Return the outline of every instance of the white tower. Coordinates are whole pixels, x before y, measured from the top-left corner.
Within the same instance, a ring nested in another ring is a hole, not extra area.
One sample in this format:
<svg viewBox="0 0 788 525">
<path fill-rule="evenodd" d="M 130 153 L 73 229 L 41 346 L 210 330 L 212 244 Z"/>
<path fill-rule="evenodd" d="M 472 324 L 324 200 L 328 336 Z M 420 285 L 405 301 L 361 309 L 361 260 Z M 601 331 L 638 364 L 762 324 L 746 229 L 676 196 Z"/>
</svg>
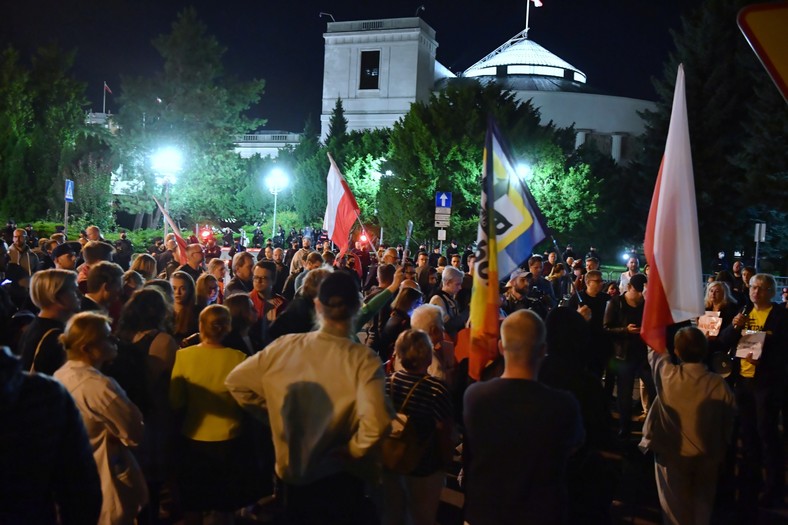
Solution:
<svg viewBox="0 0 788 525">
<path fill-rule="evenodd" d="M 436 77 L 436 65 L 435 56 L 438 45 L 435 39 L 435 31 L 419 17 L 379 20 L 330 22 L 324 35 L 325 43 L 324 72 L 321 117 L 321 141 L 328 135 L 329 120 L 337 99 L 341 97 L 349 131 L 378 128 L 389 128 L 408 111 L 413 102 L 426 102 L 432 92 Z"/>
</svg>

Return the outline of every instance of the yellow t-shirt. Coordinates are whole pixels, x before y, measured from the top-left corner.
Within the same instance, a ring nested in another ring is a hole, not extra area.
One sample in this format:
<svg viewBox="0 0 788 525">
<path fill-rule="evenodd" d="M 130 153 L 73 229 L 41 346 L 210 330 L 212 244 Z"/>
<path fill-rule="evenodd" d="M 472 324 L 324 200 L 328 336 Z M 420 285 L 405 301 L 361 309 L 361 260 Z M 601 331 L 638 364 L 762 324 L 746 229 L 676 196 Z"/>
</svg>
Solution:
<svg viewBox="0 0 788 525">
<path fill-rule="evenodd" d="M 769 313 L 771 312 L 772 306 L 767 309 L 763 310 L 752 309 L 749 315 L 746 330 L 762 331 Z M 740 359 L 740 376 L 747 378 L 752 378 L 755 374 L 756 366 L 748 362 L 744 359 Z"/>
<path fill-rule="evenodd" d="M 171 378 L 169 395 L 170 405 L 174 410 L 184 409 L 185 413 L 181 434 L 189 439 L 208 442 L 225 441 L 237 437 L 240 432 L 242 411 L 228 391 L 224 384 L 227 375 L 239 364 L 245 360 L 246 355 L 237 350 L 226 348 L 216 348 L 197 345 L 182 349 L 177 352 Z"/>
</svg>

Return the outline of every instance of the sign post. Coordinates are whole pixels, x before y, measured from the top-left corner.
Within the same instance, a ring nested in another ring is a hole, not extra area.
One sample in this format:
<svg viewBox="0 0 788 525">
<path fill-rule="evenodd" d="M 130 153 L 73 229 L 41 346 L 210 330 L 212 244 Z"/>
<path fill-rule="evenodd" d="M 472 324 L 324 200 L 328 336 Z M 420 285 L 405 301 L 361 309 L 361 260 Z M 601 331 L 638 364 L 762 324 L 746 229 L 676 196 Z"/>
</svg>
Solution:
<svg viewBox="0 0 788 525">
<path fill-rule="evenodd" d="M 440 242 L 440 247 L 439 249 L 442 253 L 442 247 L 443 243 L 446 239 L 446 231 L 442 228 L 446 228 L 450 226 L 450 221 L 452 201 L 452 192 L 437 191 L 435 197 L 435 227 L 439 228 L 438 233 L 438 239 Z"/>
<path fill-rule="evenodd" d="M 758 270 L 759 246 L 760 242 L 764 242 L 766 237 L 766 223 L 756 223 L 755 226 L 754 239 L 756 246 L 755 251 L 754 264 L 757 274 Z"/>
<path fill-rule="evenodd" d="M 65 183 L 65 189 L 64 193 L 65 197 L 64 224 L 64 234 L 68 240 L 68 215 L 69 203 L 74 201 L 74 196 L 73 198 L 74 190 L 74 181 L 66 178 Z"/>
</svg>

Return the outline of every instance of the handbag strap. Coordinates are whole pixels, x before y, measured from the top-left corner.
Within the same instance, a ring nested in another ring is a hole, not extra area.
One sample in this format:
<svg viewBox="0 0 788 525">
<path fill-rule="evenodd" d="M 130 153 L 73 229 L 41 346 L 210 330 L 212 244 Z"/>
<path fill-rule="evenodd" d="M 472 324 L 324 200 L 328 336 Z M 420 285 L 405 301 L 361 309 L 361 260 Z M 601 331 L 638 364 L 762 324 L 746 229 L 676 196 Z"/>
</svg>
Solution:
<svg viewBox="0 0 788 525">
<path fill-rule="evenodd" d="M 402 412 L 409 401 L 415 390 L 418 386 L 420 384 L 430 376 L 425 375 L 411 387 L 409 391 L 398 412 Z M 390 382 L 390 395 L 392 399 L 394 398 L 393 393 L 393 385 L 394 381 L 392 376 L 392 380 Z"/>
<path fill-rule="evenodd" d="M 51 328 L 43 335 L 39 341 L 35 350 L 30 370 L 30 372 L 35 372 L 35 361 L 38 355 L 44 340 L 52 333 L 60 330 L 56 328 Z"/>
</svg>

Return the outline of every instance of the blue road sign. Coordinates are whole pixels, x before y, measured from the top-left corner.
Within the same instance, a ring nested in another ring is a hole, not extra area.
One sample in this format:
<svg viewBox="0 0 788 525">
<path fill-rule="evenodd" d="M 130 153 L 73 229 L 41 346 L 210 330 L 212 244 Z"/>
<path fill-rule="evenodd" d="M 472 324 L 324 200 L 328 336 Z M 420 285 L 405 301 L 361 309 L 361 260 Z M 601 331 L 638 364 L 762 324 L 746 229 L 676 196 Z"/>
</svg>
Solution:
<svg viewBox="0 0 788 525">
<path fill-rule="evenodd" d="M 74 190 L 74 181 L 72 180 L 66 179 L 65 184 L 65 201 L 70 203 L 74 201 L 74 196 L 73 198 Z"/>
<path fill-rule="evenodd" d="M 445 192 L 437 191 L 435 197 L 435 207 L 450 208 L 452 207 L 452 192 Z"/>
</svg>

